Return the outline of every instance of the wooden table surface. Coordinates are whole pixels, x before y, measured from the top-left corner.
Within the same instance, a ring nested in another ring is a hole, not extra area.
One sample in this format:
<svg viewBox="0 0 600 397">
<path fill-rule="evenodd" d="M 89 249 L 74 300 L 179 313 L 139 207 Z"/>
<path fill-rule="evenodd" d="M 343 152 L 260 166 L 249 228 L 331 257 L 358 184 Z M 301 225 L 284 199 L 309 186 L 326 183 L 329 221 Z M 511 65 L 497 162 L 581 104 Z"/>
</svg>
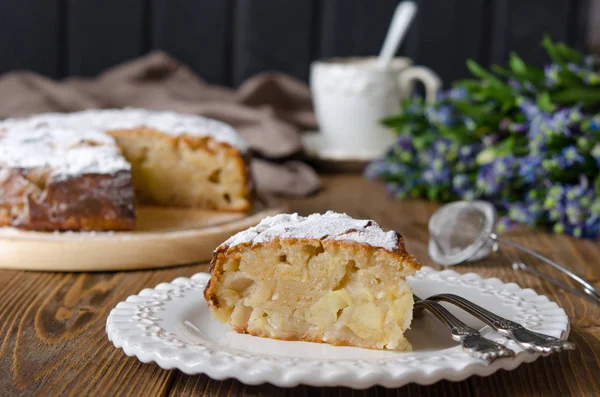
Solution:
<svg viewBox="0 0 600 397">
<path fill-rule="evenodd" d="M 247 386 L 235 380 L 215 381 L 205 376 L 188 376 L 176 370 L 163 370 L 154 364 L 144 364 L 116 349 L 107 339 L 104 328 L 108 312 L 120 301 L 144 288 L 208 269 L 206 264 L 158 270 L 112 273 L 53 273 L 10 271 L 0 271 L 0 396 L 102 395 L 177 396 L 207 395 L 230 396 L 278 395 L 429 396 L 600 396 L 600 309 L 582 299 L 559 290 L 524 273 L 513 271 L 501 256 L 478 263 L 456 267 L 459 272 L 473 271 L 485 277 L 497 277 L 507 282 L 514 282 L 548 296 L 564 308 L 571 319 L 571 340 L 577 344 L 578 350 L 552 355 L 508 372 L 502 371 L 488 377 L 473 377 L 461 382 L 442 381 L 430 386 L 409 385 L 395 390 L 378 387 L 362 391 L 339 388 L 322 388 L 302 387 L 282 389 L 270 385 Z M 424 264 L 433 265 L 427 254 L 427 220 L 437 205 L 421 201 L 394 201 L 387 196 L 382 186 L 363 180 L 357 176 L 336 176 L 323 177 L 324 190 L 311 198 L 286 199 L 292 210 L 304 214 L 332 209 L 357 217 L 374 219 L 385 227 L 397 230 L 405 236 L 408 247 Z M 600 243 L 520 229 L 510 234 L 511 238 L 571 267 L 600 287 Z"/>
</svg>

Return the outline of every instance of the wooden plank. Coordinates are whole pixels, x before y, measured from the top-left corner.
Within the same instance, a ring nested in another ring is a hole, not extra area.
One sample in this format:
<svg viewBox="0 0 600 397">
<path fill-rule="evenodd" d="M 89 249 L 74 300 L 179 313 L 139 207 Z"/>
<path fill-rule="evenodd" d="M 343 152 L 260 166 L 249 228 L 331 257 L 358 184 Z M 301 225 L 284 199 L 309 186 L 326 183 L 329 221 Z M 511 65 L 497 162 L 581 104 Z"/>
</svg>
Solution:
<svg viewBox="0 0 600 397">
<path fill-rule="evenodd" d="M 416 64 L 427 66 L 439 74 L 446 87 L 450 86 L 454 80 L 470 76 L 464 63 L 469 57 L 487 66 L 487 57 L 483 55 L 481 49 L 487 37 L 485 31 L 487 23 L 486 2 L 481 0 L 418 0 L 419 10 L 409 37 L 407 45 L 407 55 L 413 58 Z"/>
<path fill-rule="evenodd" d="M 318 57 L 322 58 L 356 56 L 369 56 L 378 54 L 382 45 L 394 11 L 399 1 L 395 0 L 380 0 L 376 2 L 361 0 L 323 0 L 321 4 L 320 36 L 318 52 Z"/>
<path fill-rule="evenodd" d="M 526 61 L 538 66 L 543 66 L 549 59 L 540 44 L 544 34 L 549 34 L 554 40 L 569 41 L 569 18 L 572 0 L 495 0 L 494 13 L 495 22 L 492 37 L 492 62 L 501 65 L 505 64 L 511 51 L 517 52 Z"/>
<path fill-rule="evenodd" d="M 59 59 L 61 50 L 60 39 L 61 10 L 59 1 L 39 0 L 12 0 L 0 2 L 0 55 L 0 73 L 18 69 L 27 69 L 53 77 L 59 77 L 60 73 Z"/>
<path fill-rule="evenodd" d="M 227 85 L 231 83 L 231 31 L 233 19 L 231 1 L 197 0 L 152 0 L 152 11 L 151 34 L 153 48 L 162 49 L 187 64 L 201 77 L 210 83 L 216 84 Z"/>
<path fill-rule="evenodd" d="M 264 71 L 278 71 L 286 73 L 300 79 L 307 80 L 309 65 L 312 59 L 314 18 L 315 6 L 313 0 L 296 1 L 292 0 L 239 0 L 236 17 L 238 29 L 234 34 L 236 69 L 234 73 L 234 82 L 238 84 L 249 77 Z"/>
<path fill-rule="evenodd" d="M 584 52 L 588 51 L 588 33 L 591 37 L 591 27 L 599 25 L 600 19 L 593 19 L 596 17 L 590 13 L 594 10 L 592 10 L 592 0 L 571 0 L 571 11 L 569 14 L 569 33 L 568 40 L 571 45 L 578 50 Z M 596 2 L 595 6 L 600 10 L 600 3 Z"/>
<path fill-rule="evenodd" d="M 112 66 L 141 55 L 144 49 L 144 2 L 139 0 L 67 0 L 67 75 L 93 76 Z"/>
<path fill-rule="evenodd" d="M 126 273 L 56 273 L 0 271 L 0 280 L 9 279 L 0 290 L 0 352 L 0 394 L 10 396 L 58 395 L 62 396 L 109 395 L 127 395 L 156 396 L 166 394 L 177 372 L 161 370 L 158 366 L 144 364 L 116 349 L 107 338 L 104 329 L 108 312 L 121 300 L 147 286 L 154 286 L 160 282 L 206 270 L 206 266 L 200 266 L 159 271 L 149 271 Z"/>
<path fill-rule="evenodd" d="M 600 23 L 589 23 L 589 31 L 585 31 L 585 40 L 587 45 L 589 45 L 588 50 L 596 54 L 600 54 Z M 600 21 L 600 2 L 593 0 L 588 0 L 589 6 L 588 13 L 583 16 L 587 21 Z"/>
</svg>

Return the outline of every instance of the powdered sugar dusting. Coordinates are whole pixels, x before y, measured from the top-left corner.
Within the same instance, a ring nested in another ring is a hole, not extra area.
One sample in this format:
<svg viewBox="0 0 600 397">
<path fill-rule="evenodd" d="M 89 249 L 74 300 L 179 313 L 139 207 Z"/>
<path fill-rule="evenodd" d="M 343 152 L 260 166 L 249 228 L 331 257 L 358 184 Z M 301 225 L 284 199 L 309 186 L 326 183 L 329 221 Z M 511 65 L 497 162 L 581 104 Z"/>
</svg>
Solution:
<svg viewBox="0 0 600 397">
<path fill-rule="evenodd" d="M 237 132 L 230 126 L 222 122 L 196 115 L 179 113 L 170 111 L 152 111 L 144 109 L 128 108 L 124 109 L 95 109 L 72 113 L 48 113 L 36 115 L 25 119 L 8 119 L 0 123 L 0 129 L 9 129 L 16 127 L 36 128 L 42 124 L 51 128 L 94 129 L 101 131 L 140 128 L 145 127 L 159 130 L 164 133 L 174 135 L 188 134 L 199 136 L 208 136 L 218 141 L 226 143 L 243 151 L 247 151 L 247 145 Z"/>
<path fill-rule="evenodd" d="M 108 174 L 131 169 L 130 165 L 122 156 L 112 137 L 99 131 L 87 129 L 53 128 L 41 125 L 34 129 L 27 128 L 21 125 L 16 125 L 11 128 L 0 132 L 0 164 L 16 168 L 50 168 L 54 175 L 61 177 L 77 176 L 86 173 Z"/>
<path fill-rule="evenodd" d="M 122 156 L 113 138 L 105 131 L 148 127 L 172 135 L 186 134 L 211 137 L 218 141 L 226 143 L 243 152 L 247 150 L 246 144 L 233 128 L 222 122 L 194 115 L 163 111 L 156 112 L 143 109 L 108 109 L 106 110 L 90 110 L 73 113 L 46 113 L 23 119 L 8 119 L 0 122 L 0 164 L 17 168 L 47 167 L 52 169 L 53 174 L 60 177 L 67 177 L 90 173 L 109 174 L 124 170 L 129 170 L 130 166 Z"/>
<path fill-rule="evenodd" d="M 307 217 L 300 216 L 296 213 L 292 214 L 281 214 L 263 219 L 258 225 L 236 234 L 228 239 L 220 247 L 231 247 L 239 244 L 248 243 L 254 244 L 268 242 L 276 238 L 285 239 L 300 238 L 329 240 L 348 241 L 359 243 L 368 244 L 374 247 L 380 247 L 390 251 L 397 249 L 399 244 L 398 234 L 393 231 L 384 232 L 378 224 L 369 220 L 357 220 L 345 214 L 329 211 L 324 214 L 313 214 Z"/>
</svg>

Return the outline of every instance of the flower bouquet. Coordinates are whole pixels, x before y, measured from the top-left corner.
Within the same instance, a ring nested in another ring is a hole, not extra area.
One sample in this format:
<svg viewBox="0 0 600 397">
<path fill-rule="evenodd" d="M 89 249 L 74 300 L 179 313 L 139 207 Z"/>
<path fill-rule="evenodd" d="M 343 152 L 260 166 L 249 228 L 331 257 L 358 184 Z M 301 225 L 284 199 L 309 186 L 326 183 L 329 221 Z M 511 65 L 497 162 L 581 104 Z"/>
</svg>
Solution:
<svg viewBox="0 0 600 397">
<path fill-rule="evenodd" d="M 451 90 L 441 93 L 434 103 L 426 104 L 420 97 L 403 101 L 401 114 L 384 120 L 384 124 L 397 132 L 399 138 L 384 158 L 371 163 L 365 170 L 367 177 L 384 181 L 389 192 L 396 198 L 419 197 L 442 201 L 483 199 L 492 202 L 502 215 L 498 227 L 504 229 L 516 223 L 549 227 L 556 232 L 574 236 L 594 238 L 600 236 L 600 57 L 584 56 L 563 44 L 552 42 L 547 36 L 542 43 L 553 62 L 542 70 L 527 64 L 516 54 L 511 54 L 508 68 L 493 66 L 489 72 L 470 59 L 466 64 L 476 79 L 457 81 Z"/>
</svg>

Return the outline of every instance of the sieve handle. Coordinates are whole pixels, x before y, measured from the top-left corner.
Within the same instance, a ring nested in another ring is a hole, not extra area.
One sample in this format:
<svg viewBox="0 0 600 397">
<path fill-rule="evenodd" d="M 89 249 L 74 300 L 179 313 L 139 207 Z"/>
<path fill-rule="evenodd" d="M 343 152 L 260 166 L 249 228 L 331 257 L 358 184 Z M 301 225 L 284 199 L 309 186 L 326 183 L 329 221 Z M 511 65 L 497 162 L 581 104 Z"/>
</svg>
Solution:
<svg viewBox="0 0 600 397">
<path fill-rule="evenodd" d="M 512 246 L 525 252 L 550 265 L 570 278 L 578 284 L 580 288 L 574 289 L 563 282 L 552 277 L 533 268 L 528 266 L 519 260 L 512 264 L 519 269 L 527 271 L 531 274 L 550 282 L 574 294 L 590 299 L 596 304 L 600 306 L 600 291 L 590 283 L 571 271 L 539 253 L 513 241 L 502 238 L 492 233 L 489 237 L 493 240 Z"/>
</svg>

